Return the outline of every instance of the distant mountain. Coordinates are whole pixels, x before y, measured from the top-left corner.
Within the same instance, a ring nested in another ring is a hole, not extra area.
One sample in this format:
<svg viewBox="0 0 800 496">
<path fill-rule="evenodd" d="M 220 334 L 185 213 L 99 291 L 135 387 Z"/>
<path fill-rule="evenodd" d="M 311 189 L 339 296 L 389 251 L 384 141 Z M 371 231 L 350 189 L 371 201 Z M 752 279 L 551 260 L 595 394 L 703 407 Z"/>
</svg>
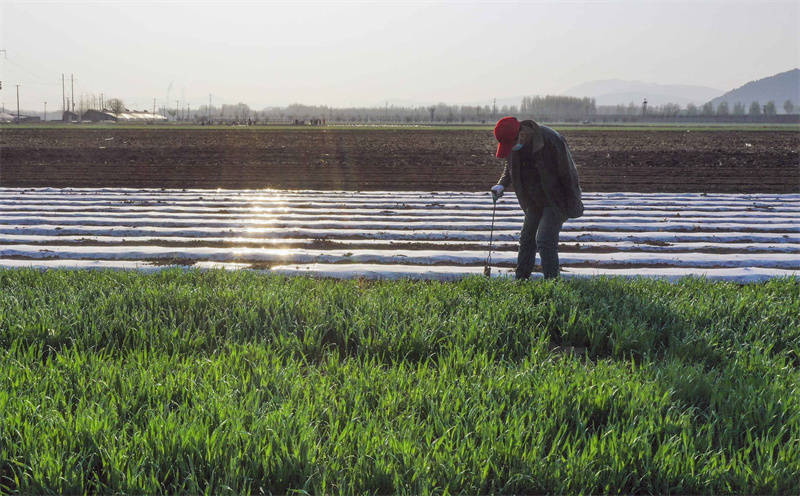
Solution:
<svg viewBox="0 0 800 496">
<path fill-rule="evenodd" d="M 649 105 L 656 106 L 671 103 L 676 103 L 684 107 L 690 103 L 702 105 L 710 101 L 716 106 L 720 101 L 727 100 L 731 106 L 739 100 L 747 106 L 753 101 L 759 101 L 762 105 L 771 100 L 775 102 L 779 112 L 783 112 L 783 103 L 788 99 L 792 100 L 796 108 L 800 107 L 800 68 L 777 75 L 748 83 L 740 88 L 725 93 L 721 90 L 704 86 L 690 85 L 670 85 L 615 79 L 591 81 L 571 88 L 560 95 L 566 96 L 595 98 L 597 106 L 627 105 L 632 102 L 638 106 L 646 98 Z M 396 107 L 427 107 L 441 103 L 432 101 L 418 101 L 395 98 L 388 98 L 365 108 L 373 108 Z M 496 107 L 498 114 L 503 106 L 520 106 L 523 96 L 514 97 L 497 97 Z M 481 101 L 457 102 L 447 101 L 447 105 L 486 106 L 493 107 L 493 97 Z"/>
<path fill-rule="evenodd" d="M 638 105 L 646 98 L 649 105 L 662 105 L 668 103 L 677 103 L 683 106 L 689 103 L 702 104 L 721 94 L 722 90 L 702 86 L 680 85 L 665 85 L 654 83 L 645 83 L 637 81 L 626 81 L 617 79 L 588 82 L 571 88 L 564 93 L 567 96 L 595 98 L 597 105 L 608 106 L 633 102 Z"/>
<path fill-rule="evenodd" d="M 763 105 L 770 101 L 774 101 L 779 113 L 783 113 L 783 105 L 786 100 L 791 100 L 795 107 L 800 106 L 800 69 L 796 69 L 751 82 L 711 100 L 715 107 L 721 102 L 726 100 L 731 108 L 735 103 L 740 102 L 748 109 L 752 102 L 756 101 Z"/>
</svg>

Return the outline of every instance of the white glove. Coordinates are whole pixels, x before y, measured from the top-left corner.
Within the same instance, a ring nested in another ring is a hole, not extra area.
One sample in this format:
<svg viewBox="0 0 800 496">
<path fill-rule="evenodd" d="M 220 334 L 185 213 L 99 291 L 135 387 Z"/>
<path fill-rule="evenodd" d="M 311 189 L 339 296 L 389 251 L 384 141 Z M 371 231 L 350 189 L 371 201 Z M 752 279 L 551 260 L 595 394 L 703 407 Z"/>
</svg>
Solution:
<svg viewBox="0 0 800 496">
<path fill-rule="evenodd" d="M 491 192 L 493 200 L 496 201 L 503 196 L 504 192 L 504 186 L 497 184 L 499 185 L 496 185 L 491 188 Z"/>
</svg>

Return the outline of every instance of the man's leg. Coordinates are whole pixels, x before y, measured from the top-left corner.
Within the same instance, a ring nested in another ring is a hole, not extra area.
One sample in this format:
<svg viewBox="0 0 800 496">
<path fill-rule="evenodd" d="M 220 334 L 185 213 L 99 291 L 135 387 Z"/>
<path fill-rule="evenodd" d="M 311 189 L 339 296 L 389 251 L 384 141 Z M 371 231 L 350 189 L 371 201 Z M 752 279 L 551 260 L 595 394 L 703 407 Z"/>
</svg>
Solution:
<svg viewBox="0 0 800 496">
<path fill-rule="evenodd" d="M 517 279 L 528 279 L 534 267 L 537 248 L 537 243 L 536 239 L 542 212 L 534 207 L 530 207 L 525 212 L 525 217 L 522 229 L 520 233 L 518 259 L 515 277 Z"/>
<path fill-rule="evenodd" d="M 563 220 L 556 210 L 550 207 L 545 207 L 542 212 L 541 217 L 535 237 L 534 247 L 537 245 L 541 256 L 542 270 L 545 278 L 555 278 L 559 276 L 560 269 L 559 264 L 558 247 L 560 231 L 563 225 Z"/>
</svg>

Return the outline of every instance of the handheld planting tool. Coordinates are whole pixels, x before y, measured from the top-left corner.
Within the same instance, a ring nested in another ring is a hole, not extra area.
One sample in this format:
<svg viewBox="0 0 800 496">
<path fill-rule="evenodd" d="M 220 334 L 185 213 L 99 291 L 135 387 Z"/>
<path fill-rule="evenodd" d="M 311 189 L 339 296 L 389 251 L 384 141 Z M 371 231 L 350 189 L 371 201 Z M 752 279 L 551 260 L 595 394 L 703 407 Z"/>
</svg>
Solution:
<svg viewBox="0 0 800 496">
<path fill-rule="evenodd" d="M 492 223 L 491 221 L 490 236 L 489 251 L 488 256 L 485 263 L 484 272 L 485 277 L 491 277 L 491 256 L 492 252 L 493 232 L 496 208 L 497 199 L 498 199 L 497 195 L 493 191 L 492 196 L 493 202 Z"/>
</svg>

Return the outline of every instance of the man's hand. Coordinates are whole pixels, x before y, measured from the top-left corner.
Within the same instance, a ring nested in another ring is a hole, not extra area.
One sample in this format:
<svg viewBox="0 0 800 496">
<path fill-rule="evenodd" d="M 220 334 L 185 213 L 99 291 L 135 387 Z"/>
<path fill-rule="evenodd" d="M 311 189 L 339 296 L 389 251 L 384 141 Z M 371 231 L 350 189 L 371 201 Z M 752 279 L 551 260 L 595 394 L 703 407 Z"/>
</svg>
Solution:
<svg viewBox="0 0 800 496">
<path fill-rule="evenodd" d="M 491 189 L 492 198 L 495 202 L 504 195 L 504 186 L 498 184 L 498 185 L 493 186 Z"/>
</svg>

